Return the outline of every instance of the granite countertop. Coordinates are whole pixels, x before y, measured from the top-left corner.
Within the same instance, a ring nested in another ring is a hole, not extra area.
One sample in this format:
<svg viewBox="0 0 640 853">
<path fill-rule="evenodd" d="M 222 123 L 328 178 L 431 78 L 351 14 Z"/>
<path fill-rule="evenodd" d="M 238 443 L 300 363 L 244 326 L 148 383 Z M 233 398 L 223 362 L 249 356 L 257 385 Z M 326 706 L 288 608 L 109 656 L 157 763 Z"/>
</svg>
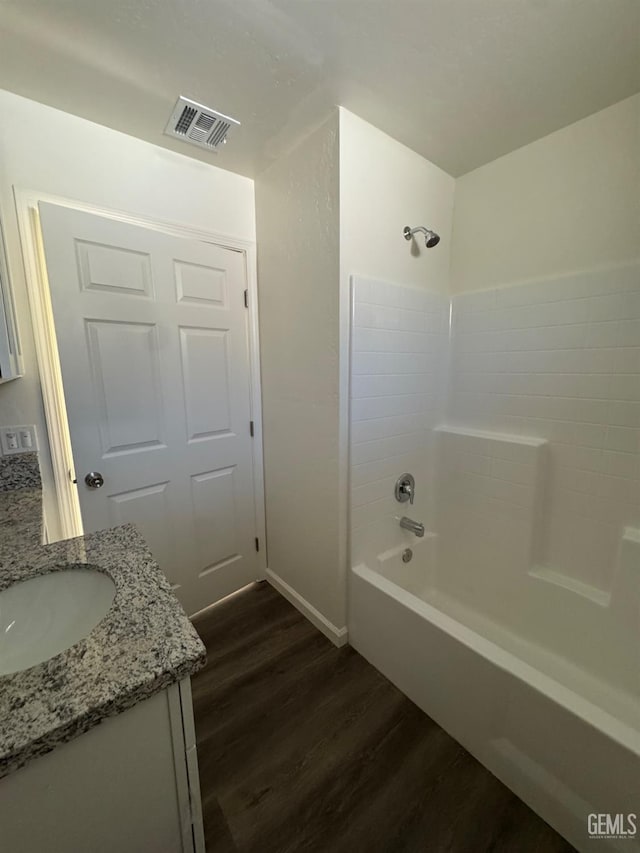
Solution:
<svg viewBox="0 0 640 853">
<path fill-rule="evenodd" d="M 0 590 L 18 581 L 52 571 L 81 566 L 90 571 L 103 571 L 111 577 L 117 590 L 114 601 L 106 616 L 86 638 L 60 654 L 29 669 L 0 677 L 0 778 L 21 767 L 34 757 L 44 754 L 98 724 L 105 718 L 119 713 L 192 674 L 204 665 L 206 658 L 205 648 L 150 553 L 143 539 L 132 524 L 45 546 L 22 548 L 0 554 Z"/>
<path fill-rule="evenodd" d="M 40 486 L 0 491 L 0 551 L 15 551 L 19 548 L 39 545 L 42 540 L 43 515 L 42 504 L 42 492 Z"/>
<path fill-rule="evenodd" d="M 0 457 L 0 550 L 14 551 L 25 546 L 38 545 L 42 542 L 43 516 L 41 479 L 37 452 Z"/>
</svg>

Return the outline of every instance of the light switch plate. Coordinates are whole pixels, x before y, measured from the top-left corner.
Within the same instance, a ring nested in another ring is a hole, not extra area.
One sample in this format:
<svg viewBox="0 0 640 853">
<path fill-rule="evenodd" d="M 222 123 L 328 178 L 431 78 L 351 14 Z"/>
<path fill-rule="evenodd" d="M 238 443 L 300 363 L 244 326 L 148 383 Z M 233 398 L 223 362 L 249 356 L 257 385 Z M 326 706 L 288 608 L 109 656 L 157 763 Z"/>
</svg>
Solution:
<svg viewBox="0 0 640 853">
<path fill-rule="evenodd" d="M 36 451 L 38 450 L 36 429 L 35 425 L 16 425 L 14 426 L 4 426 L 0 427 L 0 442 L 3 455 L 11 455 Z"/>
</svg>

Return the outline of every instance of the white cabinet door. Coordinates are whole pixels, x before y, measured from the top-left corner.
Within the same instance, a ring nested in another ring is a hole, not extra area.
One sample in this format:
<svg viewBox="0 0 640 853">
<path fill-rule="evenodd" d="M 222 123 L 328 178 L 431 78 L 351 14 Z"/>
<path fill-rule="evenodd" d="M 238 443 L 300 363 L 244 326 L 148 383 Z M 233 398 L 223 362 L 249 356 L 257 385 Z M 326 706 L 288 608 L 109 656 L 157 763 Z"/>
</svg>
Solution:
<svg viewBox="0 0 640 853">
<path fill-rule="evenodd" d="M 185 728 L 193 725 L 189 681 L 185 680 L 104 721 L 89 731 L 37 758 L 0 780 L 0 850 L 4 853 L 205 853 L 196 751 L 185 742 Z"/>
<path fill-rule="evenodd" d="M 85 533 L 130 521 L 138 525 L 188 612 L 193 613 L 260 576 L 256 550 L 256 521 L 254 497 L 247 311 L 244 304 L 246 277 L 244 253 L 201 241 L 179 237 L 64 207 L 40 203 L 40 217 L 80 503 Z M 105 482 L 101 488 L 90 488 L 84 481 L 89 472 L 99 472 Z"/>
</svg>

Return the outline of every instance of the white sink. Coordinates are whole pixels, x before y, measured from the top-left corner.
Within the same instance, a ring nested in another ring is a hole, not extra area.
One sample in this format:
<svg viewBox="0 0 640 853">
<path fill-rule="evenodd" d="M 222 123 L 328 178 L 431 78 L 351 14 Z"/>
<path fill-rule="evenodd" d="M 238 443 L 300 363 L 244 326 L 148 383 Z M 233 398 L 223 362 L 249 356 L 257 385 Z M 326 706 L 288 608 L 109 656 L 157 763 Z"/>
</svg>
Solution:
<svg viewBox="0 0 640 853">
<path fill-rule="evenodd" d="M 115 596 L 115 586 L 110 577 L 101 571 L 84 568 L 70 568 L 44 574 L 15 584 L 0 592 L 0 675 L 5 675 L 26 669 L 51 658 L 85 638 L 107 613 Z"/>
</svg>

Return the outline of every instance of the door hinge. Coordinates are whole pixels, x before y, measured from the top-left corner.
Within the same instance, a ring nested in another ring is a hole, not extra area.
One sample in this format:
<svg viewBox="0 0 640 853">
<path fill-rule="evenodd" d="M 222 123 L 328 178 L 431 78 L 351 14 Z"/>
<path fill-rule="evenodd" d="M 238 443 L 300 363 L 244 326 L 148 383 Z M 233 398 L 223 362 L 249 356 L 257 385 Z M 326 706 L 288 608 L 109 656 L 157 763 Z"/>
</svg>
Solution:
<svg viewBox="0 0 640 853">
<path fill-rule="evenodd" d="M 248 291 L 246 288 L 244 291 L 244 304 L 245 308 L 248 308 Z"/>
<path fill-rule="evenodd" d="M 259 540 L 257 536 L 255 539 L 255 548 L 256 552 L 259 552 L 260 548 L 259 544 Z"/>
<path fill-rule="evenodd" d="M 254 422 L 252 419 L 250 422 L 250 436 L 253 437 L 254 437 Z"/>
</svg>

